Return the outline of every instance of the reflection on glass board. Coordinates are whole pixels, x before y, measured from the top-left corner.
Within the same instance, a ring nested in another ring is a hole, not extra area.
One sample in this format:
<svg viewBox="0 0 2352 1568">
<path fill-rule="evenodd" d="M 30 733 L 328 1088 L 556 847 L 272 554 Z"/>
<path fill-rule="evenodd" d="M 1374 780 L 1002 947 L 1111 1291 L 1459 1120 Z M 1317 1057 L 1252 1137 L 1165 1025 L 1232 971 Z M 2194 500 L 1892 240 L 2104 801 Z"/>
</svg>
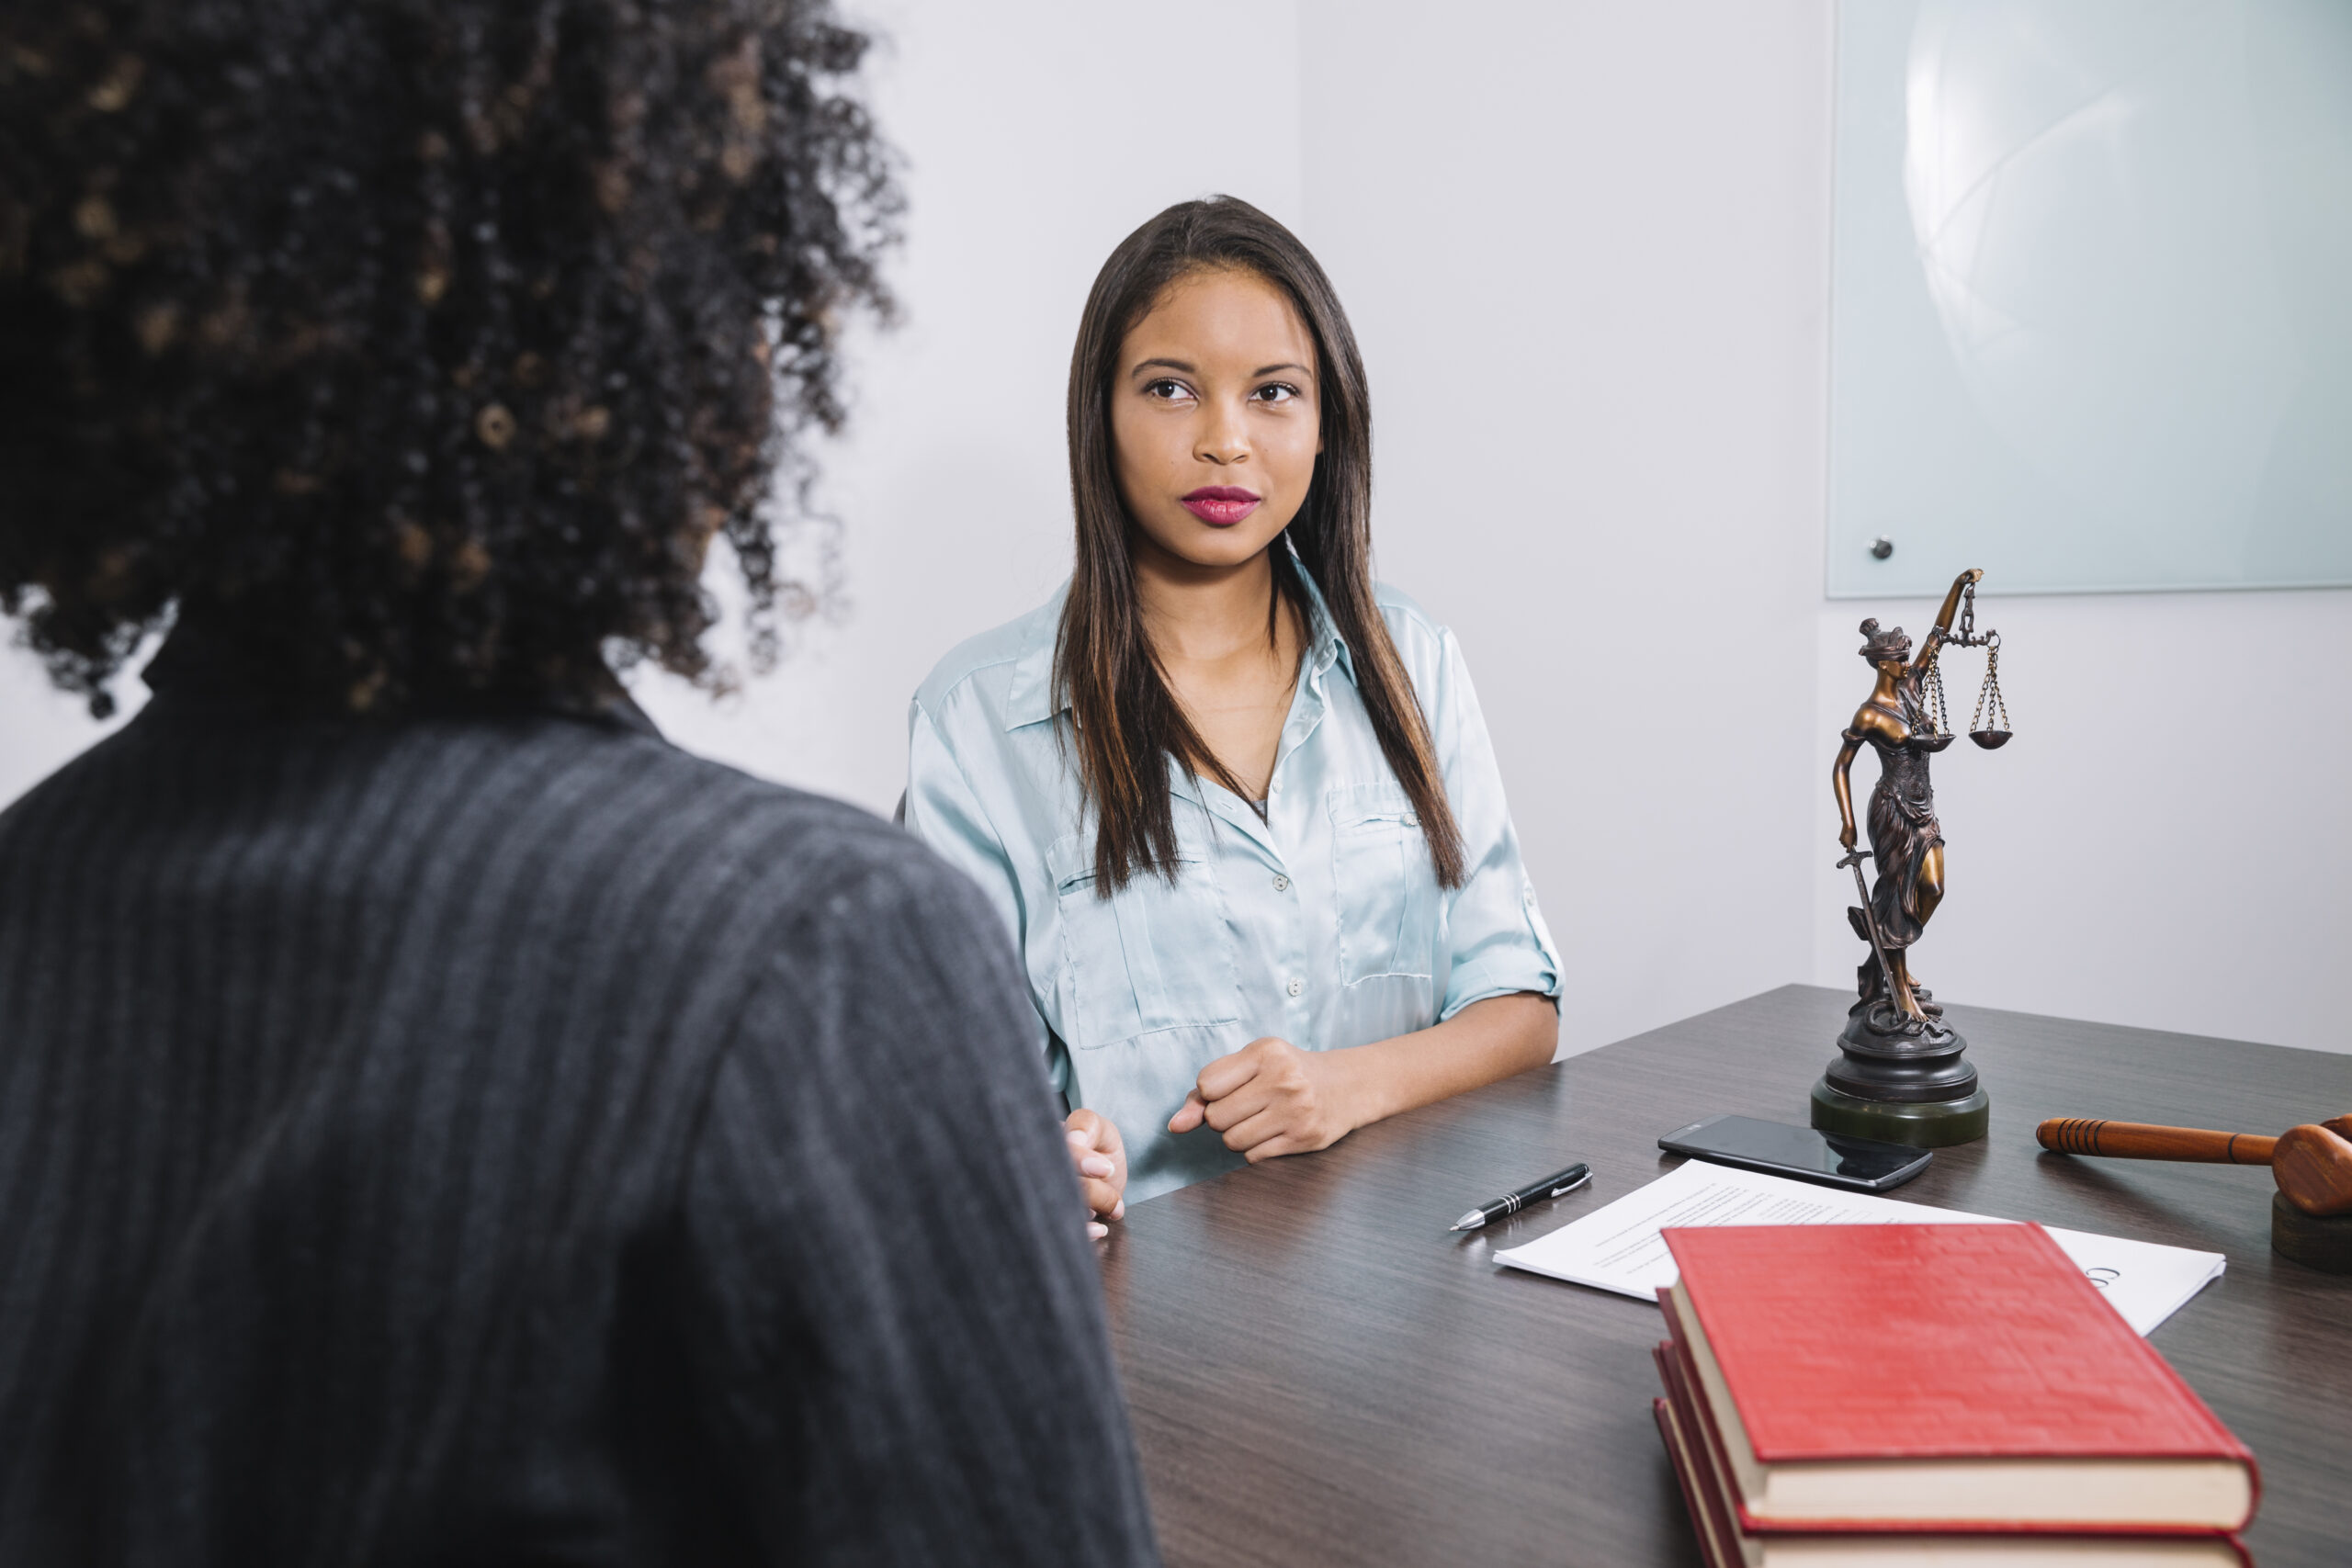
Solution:
<svg viewBox="0 0 2352 1568">
<path fill-rule="evenodd" d="M 1982 566 L 2009 592 L 2352 584 L 2352 0 L 1846 0 L 1839 12 L 1832 350 L 1829 592 L 1842 596 L 1939 592 L 1961 566 Z"/>
</svg>

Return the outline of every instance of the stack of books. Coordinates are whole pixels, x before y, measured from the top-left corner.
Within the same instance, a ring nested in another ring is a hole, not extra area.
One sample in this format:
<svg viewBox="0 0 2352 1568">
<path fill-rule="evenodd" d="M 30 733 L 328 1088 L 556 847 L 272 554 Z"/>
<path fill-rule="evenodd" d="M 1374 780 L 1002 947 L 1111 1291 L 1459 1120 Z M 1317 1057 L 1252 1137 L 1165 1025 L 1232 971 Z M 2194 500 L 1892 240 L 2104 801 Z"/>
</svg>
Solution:
<svg viewBox="0 0 2352 1568">
<path fill-rule="evenodd" d="M 2250 1520 L 2259 1490 L 2255 1459 L 2038 1226 L 2027 1224 L 1721 1227 L 1667 1231 L 1680 1279 L 1660 1295 L 1670 1336 L 1656 1350 L 1667 1393 L 1653 1407 L 1710 1568 L 1855 1568 L 1859 1564 L 2251 1565 L 2234 1533 Z"/>
</svg>

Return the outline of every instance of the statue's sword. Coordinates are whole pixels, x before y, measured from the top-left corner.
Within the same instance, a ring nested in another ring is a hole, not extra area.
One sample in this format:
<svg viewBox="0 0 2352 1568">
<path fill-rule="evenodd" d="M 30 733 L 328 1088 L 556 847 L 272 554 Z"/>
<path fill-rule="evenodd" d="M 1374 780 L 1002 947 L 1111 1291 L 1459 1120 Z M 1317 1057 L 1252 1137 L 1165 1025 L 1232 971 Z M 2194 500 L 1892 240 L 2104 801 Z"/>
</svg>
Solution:
<svg viewBox="0 0 2352 1568">
<path fill-rule="evenodd" d="M 1890 1010 L 1898 1017 L 1905 1016 L 1883 942 L 1875 920 L 1874 910 L 1860 866 L 1864 853 L 1858 848 L 1851 851 L 1837 863 L 1839 868 L 1850 868 L 1853 874 L 1867 931 L 1886 989 Z"/>
</svg>

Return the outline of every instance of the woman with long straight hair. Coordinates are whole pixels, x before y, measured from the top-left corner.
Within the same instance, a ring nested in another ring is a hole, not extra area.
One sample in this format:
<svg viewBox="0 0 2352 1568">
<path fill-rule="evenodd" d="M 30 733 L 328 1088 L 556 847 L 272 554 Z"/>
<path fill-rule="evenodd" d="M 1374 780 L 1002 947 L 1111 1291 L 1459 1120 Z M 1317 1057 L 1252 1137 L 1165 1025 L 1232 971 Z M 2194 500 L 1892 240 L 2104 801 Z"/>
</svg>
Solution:
<svg viewBox="0 0 2352 1568">
<path fill-rule="evenodd" d="M 1171 207 L 1131 234 L 1106 261 L 1087 300 L 1072 360 L 1067 408 L 1077 557 L 1069 583 L 1042 608 L 951 651 L 912 703 L 907 826 L 982 886 L 1016 937 L 1037 1010 L 1036 1041 L 1068 1104 L 1067 1134 L 1097 1224 L 1142 1200 L 1240 1163 L 1326 1147 L 1353 1128 L 1548 1061 L 1556 1043 L 1560 965 L 1522 865 L 1484 722 L 1453 637 L 1370 574 L 1370 406 L 1359 349 L 1329 278 L 1294 234 L 1245 201 L 1222 197 Z"/>
</svg>

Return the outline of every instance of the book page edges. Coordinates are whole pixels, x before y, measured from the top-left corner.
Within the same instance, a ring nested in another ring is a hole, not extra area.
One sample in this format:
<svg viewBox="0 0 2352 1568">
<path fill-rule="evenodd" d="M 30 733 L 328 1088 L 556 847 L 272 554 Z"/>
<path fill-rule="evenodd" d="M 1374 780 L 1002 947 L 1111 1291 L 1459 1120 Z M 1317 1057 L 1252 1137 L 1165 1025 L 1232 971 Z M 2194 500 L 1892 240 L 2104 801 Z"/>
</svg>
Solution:
<svg viewBox="0 0 2352 1568">
<path fill-rule="evenodd" d="M 1686 1485 L 1695 1483 L 1727 1541 L 1736 1543 L 1741 1556 L 1753 1559 L 1757 1550 L 1752 1537 L 1738 1525 L 1736 1485 L 1726 1468 L 1720 1437 L 1714 1430 L 1712 1416 L 1702 1410 L 1693 1385 L 1687 1353 L 1672 1339 L 1657 1344 L 1653 1352 L 1676 1424 L 1677 1433 L 1686 1443 L 1692 1473 Z"/>
<path fill-rule="evenodd" d="M 1720 1461 L 1701 1436 L 1681 1355 L 1670 1340 L 1653 1351 L 1668 1397 L 1653 1401 L 1654 1411 L 1708 1568 L 1885 1568 L 1908 1562 L 1919 1568 L 1957 1568 L 1977 1562 L 2018 1568 L 2252 1568 L 2242 1544 L 2229 1536 L 2164 1537 L 2121 1534 L 2090 1537 L 1981 1530 L 1971 1535 L 1860 1534 L 1761 1534 L 1736 1529 L 1722 1497 Z"/>
<path fill-rule="evenodd" d="M 1695 1468 L 1700 1461 L 1693 1456 L 1690 1441 L 1682 1435 L 1680 1419 L 1669 1399 L 1653 1399 L 1653 1410 L 1707 1568 L 1754 1568 L 1744 1554 L 1737 1562 L 1727 1553 L 1721 1516 L 1699 1492 Z"/>
<path fill-rule="evenodd" d="M 1758 1459 L 1685 1290 L 1679 1281 L 1661 1296 L 1675 1339 L 1695 1371 L 1708 1417 L 1737 1483 L 1736 1508 L 1743 1529 L 1871 1529 L 1930 1528 L 1931 1524 L 2148 1530 L 2219 1530 L 2242 1529 L 2253 1513 L 2256 1483 L 2250 1459 L 1911 1459 L 1883 1461 L 1809 1461 L 1767 1465 Z"/>
<path fill-rule="evenodd" d="M 1768 1542 L 1760 1556 L 1747 1561 L 1749 1568 L 1957 1568 L 1978 1563 L 2003 1568 L 2248 1568 L 2250 1561 L 2241 1547 L 2225 1536 L 2159 1540 L 2106 1537 L 1937 1537 L 1913 1544 L 1894 1542 L 1884 1536 L 1841 1539 L 1815 1537 Z"/>
</svg>

